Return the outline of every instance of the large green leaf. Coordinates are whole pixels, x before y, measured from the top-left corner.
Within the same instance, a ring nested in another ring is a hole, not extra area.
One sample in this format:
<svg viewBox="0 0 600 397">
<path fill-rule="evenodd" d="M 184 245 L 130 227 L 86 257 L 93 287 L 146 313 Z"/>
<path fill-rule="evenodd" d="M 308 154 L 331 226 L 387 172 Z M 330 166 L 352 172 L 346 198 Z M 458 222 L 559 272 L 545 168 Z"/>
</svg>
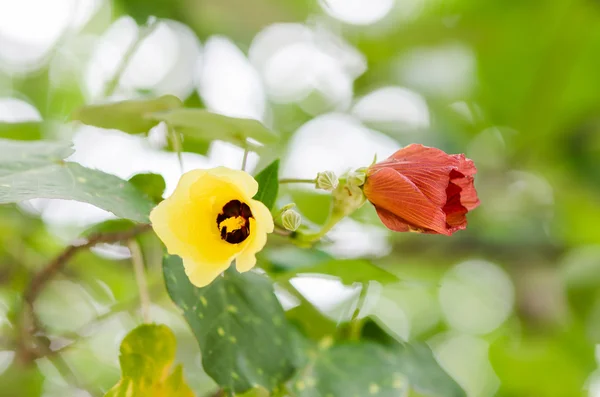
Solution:
<svg viewBox="0 0 600 397">
<path fill-rule="evenodd" d="M 172 95 L 166 95 L 158 98 L 137 100 L 128 100 L 119 102 L 96 105 L 91 105 L 83 107 L 74 112 L 72 116 L 73 120 L 81 121 L 85 124 L 107 129 L 116 129 L 130 134 L 145 133 L 158 124 L 158 121 L 150 116 L 153 113 L 181 107 L 183 105 L 180 99 Z"/>
<path fill-rule="evenodd" d="M 396 282 L 400 280 L 394 275 L 376 266 L 366 259 L 332 259 L 306 266 L 299 266 L 290 271 L 279 274 L 275 276 L 277 280 L 286 280 L 294 277 L 300 274 L 324 274 L 338 277 L 343 284 L 350 285 L 357 283 L 365 283 L 371 281 L 377 281 L 383 284 Z"/>
<path fill-rule="evenodd" d="M 283 310 L 274 294 L 271 282 L 264 276 L 251 272 L 240 274 L 232 268 L 219 277 L 208 286 L 199 289 L 192 285 L 186 275 L 180 258 L 176 256 L 166 256 L 163 262 L 163 269 L 168 292 L 172 299 L 182 310 L 201 348 L 203 368 L 223 388 L 237 393 L 244 392 L 256 386 L 262 386 L 271 391 L 292 375 L 294 369 L 287 325 Z"/>
<path fill-rule="evenodd" d="M 278 176 L 279 174 L 279 159 L 277 159 L 264 169 L 257 174 L 255 178 L 259 185 L 259 189 L 254 198 L 255 199 L 262 202 L 267 208 L 272 209 L 275 203 L 278 194 L 279 184 Z"/>
<path fill-rule="evenodd" d="M 174 128 L 185 136 L 188 136 L 194 139 L 211 140 L 217 139 L 230 142 L 242 147 L 247 147 L 247 138 L 251 138 L 259 142 L 266 144 L 278 141 L 278 135 L 258 121 L 253 119 L 234 118 L 215 113 L 210 112 L 204 109 L 179 108 L 168 111 L 154 113 L 153 117 L 157 120 L 166 122 L 170 126 Z"/>
<path fill-rule="evenodd" d="M 338 397 L 375 395 L 385 397 L 395 397 L 403 395 L 408 387 L 406 377 L 391 365 L 391 358 L 381 346 L 370 342 L 341 344 L 319 350 L 305 368 L 301 369 L 293 381 L 292 387 L 297 397 L 320 397 L 325 396 Z"/>
<path fill-rule="evenodd" d="M 399 372 L 406 376 L 409 380 L 412 388 L 423 394 L 441 397 L 462 397 L 466 394 L 460 387 L 442 368 L 435 358 L 432 351 L 425 343 L 415 342 L 398 344 L 396 348 L 390 351 L 393 355 L 392 361 Z"/>
<path fill-rule="evenodd" d="M 0 204 L 13 203 L 36 198 L 48 198 L 74 200 L 89 203 L 112 213 L 119 217 L 142 222 L 148 222 L 148 215 L 154 204 L 129 183 L 115 176 L 99 171 L 86 168 L 76 163 L 62 161 L 72 153 L 71 143 L 42 141 L 29 142 L 5 140 L 0 139 Z"/>
<path fill-rule="evenodd" d="M 177 366 L 171 374 L 171 368 L 175 358 L 176 346 L 175 336 L 167 326 L 154 324 L 144 324 L 131 331 L 122 342 L 120 349 L 120 361 L 122 373 L 122 380 L 107 393 L 105 397 L 148 396 L 193 397 L 193 393 L 184 380 L 181 366 Z"/>
<path fill-rule="evenodd" d="M 300 368 L 291 385 L 298 397 L 315 397 L 328 396 L 337 397 L 374 395 L 396 397 L 404 394 L 409 387 L 427 396 L 448 397 L 465 397 L 464 391 L 441 368 L 432 355 L 431 350 L 424 344 L 408 345 L 397 345 L 393 348 L 372 342 L 364 342 L 346 343 L 330 346 L 322 341 L 318 350 L 306 352 L 310 359 L 304 368 Z"/>
</svg>

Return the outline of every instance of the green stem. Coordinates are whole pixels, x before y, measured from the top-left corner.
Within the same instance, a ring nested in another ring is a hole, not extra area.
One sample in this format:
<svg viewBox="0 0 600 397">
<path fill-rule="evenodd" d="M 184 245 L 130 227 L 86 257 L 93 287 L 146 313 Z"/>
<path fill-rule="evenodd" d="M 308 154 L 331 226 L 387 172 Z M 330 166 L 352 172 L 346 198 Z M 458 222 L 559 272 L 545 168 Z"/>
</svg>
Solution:
<svg viewBox="0 0 600 397">
<path fill-rule="evenodd" d="M 135 53 L 140 47 L 142 43 L 154 30 L 157 25 L 156 20 L 151 20 L 146 25 L 141 27 L 138 37 L 134 43 L 130 46 L 124 55 L 113 76 L 106 84 L 104 91 L 104 98 L 109 97 L 113 95 L 119 84 L 122 75 L 125 71 Z"/>
<path fill-rule="evenodd" d="M 279 182 L 280 184 L 295 183 L 309 183 L 314 184 L 316 183 L 316 179 L 315 178 L 311 179 L 291 178 L 283 178 L 285 179 L 280 179 Z"/>
<path fill-rule="evenodd" d="M 363 320 L 358 318 L 361 310 L 364 305 L 368 290 L 368 283 L 362 283 L 361 290 L 358 298 L 357 305 L 354 311 L 350 322 L 349 331 L 349 339 L 354 341 L 359 340 L 364 322 Z"/>
<path fill-rule="evenodd" d="M 297 233 L 296 240 L 306 243 L 311 243 L 315 242 L 319 240 L 327 234 L 340 220 L 344 218 L 344 214 L 333 212 L 326 223 L 319 231 L 312 233 L 305 234 L 301 233 Z"/>
<path fill-rule="evenodd" d="M 246 148 L 244 151 L 241 168 L 242 171 L 245 171 L 246 169 L 247 161 L 249 153 L 249 148 Z"/>
<path fill-rule="evenodd" d="M 143 256 L 139 245 L 136 240 L 132 239 L 128 241 L 128 246 L 131 252 L 131 256 L 136 280 L 138 287 L 140 296 L 141 310 L 142 316 L 144 323 L 150 323 L 150 296 L 146 280 Z"/>
</svg>

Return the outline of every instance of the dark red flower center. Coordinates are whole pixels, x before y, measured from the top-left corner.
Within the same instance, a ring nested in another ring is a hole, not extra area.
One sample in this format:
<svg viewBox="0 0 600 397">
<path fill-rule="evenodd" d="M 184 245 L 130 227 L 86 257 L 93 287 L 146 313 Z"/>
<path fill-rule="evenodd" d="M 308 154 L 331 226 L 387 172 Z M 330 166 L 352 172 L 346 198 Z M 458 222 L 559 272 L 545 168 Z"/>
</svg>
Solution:
<svg viewBox="0 0 600 397">
<path fill-rule="evenodd" d="M 216 221 L 222 239 L 231 244 L 238 244 L 246 240 L 250 233 L 250 222 L 249 220 L 253 215 L 248 205 L 237 200 L 231 200 L 222 208 L 222 212 L 217 216 Z"/>
</svg>

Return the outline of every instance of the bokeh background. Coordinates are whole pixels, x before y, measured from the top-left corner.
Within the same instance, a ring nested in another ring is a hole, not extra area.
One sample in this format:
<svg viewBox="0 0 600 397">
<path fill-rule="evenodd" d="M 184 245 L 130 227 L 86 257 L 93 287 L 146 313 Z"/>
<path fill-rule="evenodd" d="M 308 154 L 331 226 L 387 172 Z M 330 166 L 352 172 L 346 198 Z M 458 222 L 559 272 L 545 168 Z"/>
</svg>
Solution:
<svg viewBox="0 0 600 397">
<path fill-rule="evenodd" d="M 365 258 L 399 276 L 400 282 L 383 286 L 373 281 L 362 311 L 400 340 L 427 340 L 443 367 L 471 396 L 539 397 L 600 396 L 600 373 L 595 349 L 600 337 L 600 7 L 597 0 L 145 0 L 0 0 L 0 136 L 15 139 L 73 139 L 76 151 L 71 160 L 126 178 L 147 170 L 164 175 L 170 193 L 181 174 L 176 154 L 168 150 L 164 125 L 157 126 L 145 137 L 69 123 L 71 112 L 83 104 L 172 93 L 193 106 L 236 117 L 256 118 L 283 135 L 280 143 L 261 158 L 251 154 L 249 169 L 258 169 L 281 156 L 283 177 L 311 178 L 320 170 L 341 172 L 370 164 L 375 154 L 381 159 L 412 142 L 439 147 L 450 153 L 466 153 L 478 166 L 476 184 L 482 205 L 469 216 L 469 228 L 451 237 L 391 233 L 382 227 L 369 204 L 337 226 L 319 253 L 337 258 Z M 42 396 L 100 396 L 119 380 L 118 345 L 125 334 L 141 322 L 137 290 L 126 246 L 101 246 L 77 256 L 42 294 L 35 308 L 49 335 L 49 347 L 59 353 L 35 362 L 44 381 Z M 12 362 L 20 296 L 31 275 L 87 229 L 112 216 L 86 204 L 53 200 L 35 200 L 15 206 L 0 206 L 0 373 Z M 160 270 L 161 246 L 154 236 L 146 236 L 142 243 L 149 276 L 153 320 L 169 324 L 176 332 L 188 382 L 200 397 L 216 387 L 202 371 L 197 343 L 165 293 Z M 317 276 L 293 278 L 292 283 L 336 324 L 346 321 L 353 313 L 359 289 L 334 278 Z M 243 150 L 216 140 L 208 144 L 184 142 L 183 169 L 222 165 L 239 168 Z M 279 204 L 295 201 L 306 223 L 324 223 L 329 197 L 301 186 L 283 190 Z M 311 255 L 276 239 L 263 253 L 261 261 L 282 266 L 314 260 Z M 27 388 L 16 390 L 0 385 L 0 396 L 29 396 Z M 294 307 L 294 299 L 280 295 L 286 308 Z"/>
</svg>

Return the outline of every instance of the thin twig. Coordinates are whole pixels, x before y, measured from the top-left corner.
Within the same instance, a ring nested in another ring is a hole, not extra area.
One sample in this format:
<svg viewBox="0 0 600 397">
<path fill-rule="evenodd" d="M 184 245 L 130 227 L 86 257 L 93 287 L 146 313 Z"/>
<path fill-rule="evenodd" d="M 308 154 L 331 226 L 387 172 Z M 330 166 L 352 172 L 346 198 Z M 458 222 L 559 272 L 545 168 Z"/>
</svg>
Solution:
<svg viewBox="0 0 600 397">
<path fill-rule="evenodd" d="M 115 90 L 117 89 L 121 78 L 131 60 L 131 59 L 140 47 L 143 42 L 154 30 L 157 25 L 156 19 L 149 21 L 146 25 L 141 27 L 138 37 L 134 42 L 127 50 L 117 68 L 112 78 L 106 83 L 103 95 L 106 98 L 114 94 Z"/>
<path fill-rule="evenodd" d="M 19 361 L 26 363 L 35 360 L 39 355 L 38 350 L 35 346 L 34 337 L 35 332 L 40 328 L 39 323 L 34 311 L 34 302 L 48 282 L 59 272 L 63 269 L 67 262 L 75 256 L 79 251 L 87 249 L 102 243 L 112 243 L 129 240 L 139 234 L 149 230 L 151 226 L 148 224 L 140 224 L 127 231 L 111 233 L 100 233 L 90 236 L 84 244 L 74 244 L 70 245 L 44 267 L 34 275 L 29 284 L 24 291 L 22 304 L 23 304 L 20 326 L 20 335 L 17 346 Z"/>
<path fill-rule="evenodd" d="M 316 183 L 316 179 L 311 179 L 291 178 L 282 178 L 284 179 L 280 179 L 279 182 L 280 184 L 295 183 L 309 183 L 314 184 Z"/>
<path fill-rule="evenodd" d="M 249 153 L 249 149 L 247 147 L 244 151 L 241 168 L 242 171 L 245 171 L 246 169 L 247 161 Z"/>
<path fill-rule="evenodd" d="M 150 299 L 148 287 L 146 279 L 143 255 L 139 245 L 135 239 L 131 239 L 127 242 L 129 247 L 137 285 L 139 291 L 142 317 L 145 324 L 150 322 Z"/>
</svg>

